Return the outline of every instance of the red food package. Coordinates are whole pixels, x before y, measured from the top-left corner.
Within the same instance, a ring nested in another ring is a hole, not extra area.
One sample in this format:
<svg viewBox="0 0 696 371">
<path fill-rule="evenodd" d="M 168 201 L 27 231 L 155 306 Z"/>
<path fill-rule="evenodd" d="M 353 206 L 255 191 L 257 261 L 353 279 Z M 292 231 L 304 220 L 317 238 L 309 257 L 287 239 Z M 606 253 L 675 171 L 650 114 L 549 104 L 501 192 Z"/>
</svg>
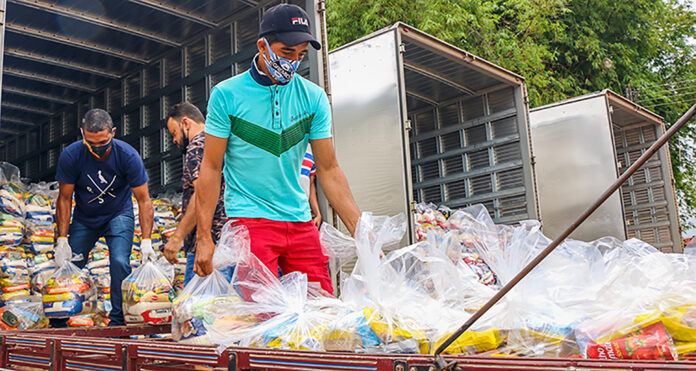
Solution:
<svg viewBox="0 0 696 371">
<path fill-rule="evenodd" d="M 586 352 L 587 358 L 596 359 L 634 359 L 657 360 L 673 360 L 677 359 L 677 353 L 673 342 L 662 322 L 657 322 L 605 343 L 599 344 L 591 341 L 588 345 Z"/>
</svg>

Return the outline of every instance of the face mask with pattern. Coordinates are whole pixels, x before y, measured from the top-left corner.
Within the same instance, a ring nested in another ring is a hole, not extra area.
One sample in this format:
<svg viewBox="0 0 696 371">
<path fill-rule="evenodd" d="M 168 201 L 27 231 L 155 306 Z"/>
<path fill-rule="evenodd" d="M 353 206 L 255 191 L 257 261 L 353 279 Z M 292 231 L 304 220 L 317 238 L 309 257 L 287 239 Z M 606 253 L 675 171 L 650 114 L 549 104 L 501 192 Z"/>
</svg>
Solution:
<svg viewBox="0 0 696 371">
<path fill-rule="evenodd" d="M 262 54 L 264 61 L 269 71 L 273 78 L 283 85 L 288 83 L 293 77 L 299 66 L 300 62 L 278 56 L 271 49 L 270 45 L 266 39 L 264 38 L 270 57 L 270 60 L 265 53 Z"/>
</svg>

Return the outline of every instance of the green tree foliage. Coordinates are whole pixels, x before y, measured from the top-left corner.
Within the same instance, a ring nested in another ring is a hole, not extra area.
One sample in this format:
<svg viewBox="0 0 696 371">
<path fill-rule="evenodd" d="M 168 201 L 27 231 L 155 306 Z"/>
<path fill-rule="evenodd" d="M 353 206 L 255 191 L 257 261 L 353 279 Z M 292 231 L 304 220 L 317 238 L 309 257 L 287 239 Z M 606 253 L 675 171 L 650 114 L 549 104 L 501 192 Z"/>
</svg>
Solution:
<svg viewBox="0 0 696 371">
<path fill-rule="evenodd" d="M 665 117 L 667 123 L 674 122 L 696 99 L 696 65 L 693 61 L 696 51 L 696 11 L 684 2 L 675 0 L 426 0 L 327 0 L 328 42 L 332 49 L 399 21 L 409 24 L 525 77 L 529 92 L 531 108 L 583 94 L 608 88 L 625 95 L 630 95 L 633 100 Z M 696 141 L 696 125 L 692 125 L 671 142 L 674 173 L 679 195 L 683 223 L 696 214 L 696 177 L 694 149 Z"/>
</svg>

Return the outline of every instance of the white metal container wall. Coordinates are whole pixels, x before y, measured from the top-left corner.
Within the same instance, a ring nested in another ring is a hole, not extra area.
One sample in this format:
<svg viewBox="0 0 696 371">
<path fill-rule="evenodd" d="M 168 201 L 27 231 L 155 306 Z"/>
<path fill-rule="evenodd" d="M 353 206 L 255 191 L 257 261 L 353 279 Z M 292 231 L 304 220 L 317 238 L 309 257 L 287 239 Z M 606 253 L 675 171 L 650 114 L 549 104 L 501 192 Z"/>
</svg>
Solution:
<svg viewBox="0 0 696 371">
<path fill-rule="evenodd" d="M 613 142 L 610 118 L 607 113 L 607 103 L 604 96 L 596 96 L 569 104 L 554 105 L 544 109 L 532 110 L 530 116 L 532 143 L 535 154 L 540 211 L 543 221 L 543 231 L 550 238 L 557 238 L 573 221 L 617 179 L 618 175 L 615 164 L 615 150 Z M 626 235 L 620 194 L 616 192 L 586 221 L 569 237 L 587 241 L 607 236 L 611 236 L 624 240 Z"/>
<path fill-rule="evenodd" d="M 347 178 L 360 209 L 384 215 L 392 215 L 403 212 L 410 216 L 410 202 L 432 202 L 457 207 L 475 203 L 484 203 L 498 223 L 538 218 L 529 138 L 525 92 L 522 78 L 408 26 L 400 23 L 379 31 L 331 52 L 329 57 L 334 119 L 334 138 L 338 160 Z"/>
<path fill-rule="evenodd" d="M 533 109 L 530 115 L 539 189 L 540 205 L 544 232 L 551 237 L 558 235 L 568 225 L 649 147 L 665 131 L 662 118 L 610 91 L 606 90 Z M 622 186 L 621 192 L 614 195 L 571 236 L 581 240 L 590 240 L 605 236 L 614 236 L 621 239 L 637 237 L 666 252 L 681 252 L 683 247 L 675 198 L 669 150 L 666 145 L 658 152 Z"/>
</svg>

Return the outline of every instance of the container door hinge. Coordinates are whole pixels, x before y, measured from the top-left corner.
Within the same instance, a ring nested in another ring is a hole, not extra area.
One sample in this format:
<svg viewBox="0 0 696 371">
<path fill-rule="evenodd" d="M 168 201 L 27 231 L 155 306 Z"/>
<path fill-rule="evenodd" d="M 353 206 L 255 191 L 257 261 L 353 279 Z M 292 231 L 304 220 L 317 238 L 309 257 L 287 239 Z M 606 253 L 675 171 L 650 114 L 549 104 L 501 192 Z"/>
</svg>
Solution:
<svg viewBox="0 0 696 371">
<path fill-rule="evenodd" d="M 404 130 L 406 131 L 410 131 L 412 128 L 412 121 L 409 119 L 408 119 L 404 121 Z"/>
<path fill-rule="evenodd" d="M 403 43 L 399 44 L 399 51 L 402 55 L 403 54 L 406 52 L 405 45 L 406 44 Z"/>
</svg>

